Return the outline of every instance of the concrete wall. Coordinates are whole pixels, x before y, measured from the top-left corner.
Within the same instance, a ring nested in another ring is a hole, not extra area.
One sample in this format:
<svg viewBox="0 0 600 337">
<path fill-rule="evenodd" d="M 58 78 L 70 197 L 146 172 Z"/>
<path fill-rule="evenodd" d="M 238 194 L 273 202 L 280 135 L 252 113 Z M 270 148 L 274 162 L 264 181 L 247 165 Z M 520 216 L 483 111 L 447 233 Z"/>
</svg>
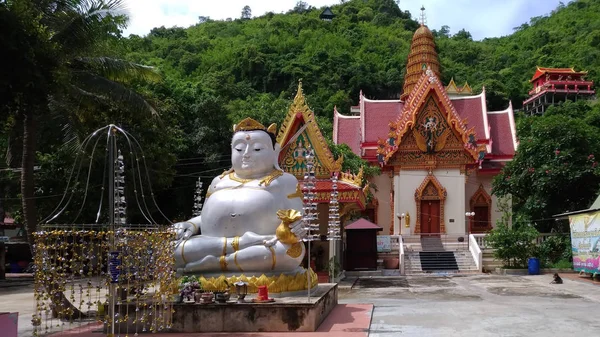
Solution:
<svg viewBox="0 0 600 337">
<path fill-rule="evenodd" d="M 396 234 L 400 231 L 402 235 L 410 235 L 414 234 L 417 216 L 417 207 L 414 196 L 417 189 L 428 175 L 427 171 L 415 170 L 402 170 L 391 178 L 388 173 L 384 173 L 372 179 L 377 187 L 375 195 L 379 203 L 377 211 L 377 224 L 385 229 L 380 234 L 388 234 L 392 220 L 394 225 L 394 233 Z M 503 214 L 498 210 L 498 198 L 491 194 L 493 175 L 480 175 L 476 173 L 466 176 L 457 169 L 435 169 L 432 173 L 446 190 L 447 194 L 444 206 L 444 221 L 447 234 L 462 234 L 469 230 L 464 212 L 470 211 L 470 200 L 482 183 L 487 193 L 492 196 L 491 219 L 493 227 Z M 396 214 L 410 213 L 410 228 L 406 228 L 403 219 L 401 224 Z M 393 184 L 394 190 L 394 214 L 392 214 L 390 206 L 390 193 Z"/>
<path fill-rule="evenodd" d="M 465 233 L 465 176 L 461 174 L 459 169 L 435 169 L 433 174 L 443 187 L 446 189 L 447 195 L 444 205 L 444 221 L 447 233 Z M 410 213 L 410 228 L 406 228 L 404 222 L 400 224 L 399 219 L 395 216 L 395 225 L 401 227 L 401 231 L 403 235 L 409 235 L 414 234 L 417 217 L 417 206 L 415 200 L 415 193 L 421 184 L 428 176 L 428 171 L 408 170 L 404 170 L 399 172 L 395 177 L 395 206 L 396 214 L 406 213 Z"/>
<path fill-rule="evenodd" d="M 390 194 L 392 187 L 392 180 L 388 172 L 383 172 L 380 176 L 374 177 L 371 181 L 376 185 L 377 191 L 374 192 L 374 196 L 377 198 L 379 205 L 376 211 L 377 213 L 377 224 L 384 229 L 377 233 L 383 235 L 388 235 L 390 230 L 391 222 L 392 219 Z"/>
<path fill-rule="evenodd" d="M 445 203 L 444 218 L 446 229 L 446 233 L 451 234 L 466 233 L 465 226 L 465 175 L 461 173 L 459 169 L 438 169 L 433 171 L 433 174 L 445 189 L 446 189 L 447 195 Z"/>
<path fill-rule="evenodd" d="M 466 186 L 465 199 L 465 205 L 466 211 L 472 211 L 469 209 L 470 205 L 470 201 L 471 197 L 475 194 L 481 184 L 482 184 L 486 192 L 490 195 L 492 200 L 491 211 L 491 223 L 492 227 L 495 227 L 498 220 L 502 218 L 502 213 L 499 209 L 498 204 L 499 199 L 496 195 L 492 195 L 492 183 L 494 176 L 492 175 L 480 175 L 473 173 L 468 178 Z"/>
<path fill-rule="evenodd" d="M 310 304 L 306 302 L 306 294 L 302 293 L 295 297 L 276 299 L 274 303 L 251 303 L 237 304 L 233 302 L 236 295 L 232 295 L 232 300 L 225 304 L 173 304 L 174 312 L 163 310 L 158 306 L 157 312 L 152 316 L 147 317 L 145 323 L 134 321 L 135 303 L 117 305 L 117 310 L 123 317 L 129 309 L 129 320 L 116 325 L 117 331 L 129 331 L 130 336 L 135 331 L 142 331 L 143 326 L 159 325 L 154 321 L 158 315 L 159 320 L 169 321 L 172 316 L 172 328 L 163 332 L 314 332 L 338 303 L 337 284 L 320 284 Z"/>
<path fill-rule="evenodd" d="M 397 216 L 394 217 L 395 228 L 399 228 L 401 230 L 401 234 L 406 235 L 414 234 L 417 217 L 417 210 L 414 195 L 415 192 L 427 175 L 427 171 L 407 170 L 403 170 L 394 176 L 395 186 L 395 214 L 407 213 L 410 214 L 410 228 L 406 228 L 403 220 L 401 224 Z"/>
</svg>

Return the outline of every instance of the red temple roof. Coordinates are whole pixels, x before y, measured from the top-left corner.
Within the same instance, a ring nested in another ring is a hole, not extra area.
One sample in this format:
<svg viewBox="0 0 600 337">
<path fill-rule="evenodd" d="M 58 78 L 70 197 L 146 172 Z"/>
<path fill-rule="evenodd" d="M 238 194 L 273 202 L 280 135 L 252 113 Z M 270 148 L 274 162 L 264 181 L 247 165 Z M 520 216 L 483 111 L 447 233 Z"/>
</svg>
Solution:
<svg viewBox="0 0 600 337">
<path fill-rule="evenodd" d="M 490 136 L 492 140 L 491 146 L 493 155 L 504 156 L 508 155 L 512 157 L 515 153 L 518 144 L 515 133 L 513 132 L 515 125 L 512 108 L 512 104 L 510 104 L 509 108 L 503 111 L 493 112 L 488 113 L 488 120 L 491 127 L 490 130 Z"/>
<path fill-rule="evenodd" d="M 382 123 L 382 121 L 390 121 L 396 119 L 401 114 L 404 104 L 404 103 L 398 100 L 389 101 L 385 100 L 378 101 L 376 100 L 370 100 L 363 97 L 363 103 L 362 116 L 364 116 L 364 134 L 365 140 L 376 140 L 380 138 L 387 138 L 387 134 L 389 133 L 389 127 L 387 123 Z"/>
<path fill-rule="evenodd" d="M 568 74 L 585 75 L 588 73 L 584 71 L 580 72 L 574 70 L 574 68 L 553 68 L 541 67 L 537 67 L 536 71 L 530 81 L 531 83 L 541 76 L 547 73 L 552 74 Z"/>
<path fill-rule="evenodd" d="M 361 218 L 345 227 L 346 230 L 361 229 L 374 229 L 378 231 L 384 230 L 383 229 L 383 228 L 363 218 Z"/>
<path fill-rule="evenodd" d="M 339 114 L 336 108 L 334 108 L 333 137 L 334 143 L 339 144 L 343 143 L 347 144 L 354 153 L 360 153 L 360 137 L 361 133 L 360 128 L 361 116 L 346 116 Z M 346 140 L 340 143 L 340 139 Z"/>
<path fill-rule="evenodd" d="M 334 110 L 334 142 L 338 144 L 344 143 L 349 145 L 354 153 L 368 160 L 375 161 L 377 153 L 376 146 L 378 139 L 388 139 L 389 123 L 398 120 L 401 116 L 405 102 L 385 100 L 381 101 L 366 99 L 361 93 L 360 100 L 360 116 L 345 116 Z M 495 158 L 504 160 L 514 155 L 518 145 L 514 120 L 512 104 L 506 109 L 502 111 L 487 111 L 485 88 L 480 95 L 450 97 L 450 102 L 461 119 L 466 120 L 466 129 L 474 128 L 479 144 L 486 144 L 486 158 L 491 160 Z"/>
</svg>

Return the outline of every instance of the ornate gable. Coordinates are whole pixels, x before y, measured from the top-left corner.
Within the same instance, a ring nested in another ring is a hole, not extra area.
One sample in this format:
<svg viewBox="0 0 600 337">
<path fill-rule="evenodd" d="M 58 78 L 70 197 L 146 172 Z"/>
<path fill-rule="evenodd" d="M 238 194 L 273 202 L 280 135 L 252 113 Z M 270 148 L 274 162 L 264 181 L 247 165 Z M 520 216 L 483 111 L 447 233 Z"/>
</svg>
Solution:
<svg viewBox="0 0 600 337">
<path fill-rule="evenodd" d="M 429 70 L 422 75 L 407 101 L 399 118 L 395 121 L 389 123 L 390 129 L 387 140 L 378 140 L 378 158 L 381 164 L 386 164 L 408 166 L 432 168 L 440 166 L 464 166 L 482 160 L 485 153 L 485 148 L 477 143 L 474 127 L 467 129 L 466 120 L 462 120 L 454 108 L 444 88 L 434 73 Z M 403 153 L 394 156 L 401 148 Z M 394 155 L 393 163 L 388 163 Z"/>
<path fill-rule="evenodd" d="M 295 175 L 297 178 L 302 179 L 305 171 L 305 156 L 309 145 L 315 150 L 315 174 L 317 178 L 330 178 L 332 172 L 340 172 L 343 160 L 342 156 L 337 160 L 334 159 L 326 141 L 321 132 L 315 120 L 314 114 L 307 105 L 302 90 L 302 83 L 299 81 L 297 93 L 285 119 L 281 126 L 277 137 L 277 141 L 282 147 L 279 159 L 280 165 L 285 171 Z M 306 128 L 295 138 L 294 137 L 305 124 Z"/>
</svg>

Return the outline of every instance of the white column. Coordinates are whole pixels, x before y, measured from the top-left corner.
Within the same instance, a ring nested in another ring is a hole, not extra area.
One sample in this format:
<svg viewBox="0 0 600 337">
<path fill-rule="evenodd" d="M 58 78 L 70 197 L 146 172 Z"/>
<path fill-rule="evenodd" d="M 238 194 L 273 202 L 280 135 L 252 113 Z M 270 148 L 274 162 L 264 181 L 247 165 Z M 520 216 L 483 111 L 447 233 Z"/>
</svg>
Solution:
<svg viewBox="0 0 600 337">
<path fill-rule="evenodd" d="M 402 206 L 400 200 L 400 195 L 401 191 L 400 184 L 400 178 L 401 170 L 398 174 L 394 174 L 393 178 L 394 184 L 394 214 L 392 214 L 394 221 L 394 235 L 406 234 L 403 232 L 403 227 L 397 215 L 398 214 L 402 213 Z"/>
</svg>

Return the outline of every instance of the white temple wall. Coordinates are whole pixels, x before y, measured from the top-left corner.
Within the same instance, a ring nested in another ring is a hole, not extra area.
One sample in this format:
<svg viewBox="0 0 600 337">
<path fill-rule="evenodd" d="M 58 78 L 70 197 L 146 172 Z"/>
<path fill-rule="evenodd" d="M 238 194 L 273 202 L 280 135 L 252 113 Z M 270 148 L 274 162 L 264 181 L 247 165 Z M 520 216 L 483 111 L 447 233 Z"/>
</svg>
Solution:
<svg viewBox="0 0 600 337">
<path fill-rule="evenodd" d="M 404 219 L 401 224 L 397 216 L 394 216 L 395 229 L 399 229 L 402 235 L 413 235 L 415 230 L 417 215 L 417 211 L 415 199 L 415 192 L 427 175 L 427 171 L 413 170 L 402 170 L 394 176 L 395 184 L 395 213 L 398 214 L 406 213 L 410 214 L 410 228 L 406 228 Z"/>
<path fill-rule="evenodd" d="M 465 201 L 465 212 L 471 211 L 470 206 L 470 202 L 471 198 L 476 192 L 479 188 L 480 184 L 482 184 L 487 194 L 491 196 L 491 223 L 492 227 L 495 227 L 498 220 L 502 219 L 502 213 L 499 209 L 498 204 L 498 197 L 492 194 L 492 183 L 494 176 L 487 174 L 480 174 L 472 173 L 468 178 L 466 186 Z M 509 196 L 509 205 L 511 204 Z"/>
<path fill-rule="evenodd" d="M 390 195 L 392 188 L 392 179 L 388 172 L 382 172 L 382 174 L 372 178 L 371 181 L 376 185 L 377 191 L 372 190 L 378 202 L 377 213 L 377 224 L 384 229 L 377 234 L 386 235 L 390 234 L 390 229 L 392 217 L 391 210 L 391 199 Z"/>
<path fill-rule="evenodd" d="M 451 234 L 466 233 L 465 200 L 465 175 L 460 172 L 460 169 L 456 168 L 457 169 L 437 169 L 433 171 L 433 174 L 444 188 L 446 189 L 447 195 L 444 206 L 444 221 L 446 228 L 446 233 Z"/>
</svg>

